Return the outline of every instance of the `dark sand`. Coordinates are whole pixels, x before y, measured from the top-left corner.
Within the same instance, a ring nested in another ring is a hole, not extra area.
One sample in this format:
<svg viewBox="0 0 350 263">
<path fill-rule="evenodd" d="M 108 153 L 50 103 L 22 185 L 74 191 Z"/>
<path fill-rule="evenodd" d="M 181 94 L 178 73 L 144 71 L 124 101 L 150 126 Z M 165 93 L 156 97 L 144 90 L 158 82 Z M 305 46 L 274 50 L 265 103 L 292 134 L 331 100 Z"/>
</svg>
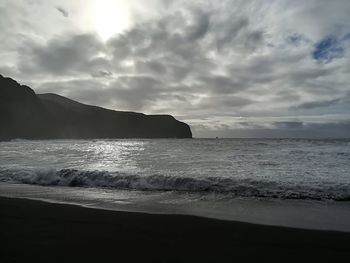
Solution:
<svg viewBox="0 0 350 263">
<path fill-rule="evenodd" d="M 158 215 L 138 213 L 119 212 L 85 208 L 69 205 L 54 204 L 37 201 L 18 199 L 0 198 L 0 235 L 1 239 L 0 254 L 0 262 L 132 262 L 246 262 L 250 260 L 264 260 L 286 262 L 328 262 L 338 262 L 342 259 L 347 263 L 350 258 L 350 233 L 305 230 L 271 226 L 266 226 L 237 222 L 216 220 L 191 216 L 173 215 Z"/>
</svg>

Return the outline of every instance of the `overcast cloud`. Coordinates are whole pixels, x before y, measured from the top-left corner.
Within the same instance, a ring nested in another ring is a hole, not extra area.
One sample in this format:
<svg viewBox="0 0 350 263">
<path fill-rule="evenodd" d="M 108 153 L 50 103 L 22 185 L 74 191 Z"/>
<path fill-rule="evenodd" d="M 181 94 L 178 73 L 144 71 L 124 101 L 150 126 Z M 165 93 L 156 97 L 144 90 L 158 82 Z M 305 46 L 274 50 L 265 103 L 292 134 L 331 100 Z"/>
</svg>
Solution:
<svg viewBox="0 0 350 263">
<path fill-rule="evenodd" d="M 118 110 L 140 111 L 151 114 L 167 113 L 190 124 L 196 137 L 350 137 L 350 0 L 308 0 L 297 4 L 292 0 L 261 0 L 185 1 L 178 0 L 168 1 L 119 1 L 117 8 L 113 0 L 88 1 L 0 0 L 0 74 L 12 77 L 30 86 L 38 93 L 53 92 L 82 102 Z M 109 6 L 116 8 L 109 20 L 103 20 L 103 13 L 108 19 Z"/>
</svg>

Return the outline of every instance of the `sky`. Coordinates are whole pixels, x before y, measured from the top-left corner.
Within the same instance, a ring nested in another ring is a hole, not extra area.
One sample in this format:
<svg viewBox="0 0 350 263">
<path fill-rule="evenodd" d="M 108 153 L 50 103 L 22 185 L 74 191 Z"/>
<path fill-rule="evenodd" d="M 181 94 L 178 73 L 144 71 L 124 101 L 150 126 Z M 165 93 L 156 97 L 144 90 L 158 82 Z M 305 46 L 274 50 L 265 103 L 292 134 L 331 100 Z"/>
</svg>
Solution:
<svg viewBox="0 0 350 263">
<path fill-rule="evenodd" d="M 0 0 L 0 74 L 10 77 L 33 88 L 36 93 L 56 93 L 81 102 L 117 110 L 144 112 L 148 114 L 170 114 L 189 124 L 195 137 L 350 137 L 350 0 L 264 0 L 224 0 L 218 1 L 186 0 Z"/>
</svg>

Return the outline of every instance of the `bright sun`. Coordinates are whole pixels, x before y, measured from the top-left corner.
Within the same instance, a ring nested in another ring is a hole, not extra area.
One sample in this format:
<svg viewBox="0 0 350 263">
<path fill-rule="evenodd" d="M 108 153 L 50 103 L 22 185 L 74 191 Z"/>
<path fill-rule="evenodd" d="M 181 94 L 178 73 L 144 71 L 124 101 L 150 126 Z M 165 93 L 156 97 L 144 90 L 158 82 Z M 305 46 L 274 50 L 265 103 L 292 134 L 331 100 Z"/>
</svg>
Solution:
<svg viewBox="0 0 350 263">
<path fill-rule="evenodd" d="M 121 32 L 129 26 L 129 9 L 125 2 L 120 0 L 97 0 L 93 2 L 92 10 L 92 21 L 93 25 L 96 31 L 100 36 L 103 40 L 107 40 L 116 34 Z"/>
</svg>

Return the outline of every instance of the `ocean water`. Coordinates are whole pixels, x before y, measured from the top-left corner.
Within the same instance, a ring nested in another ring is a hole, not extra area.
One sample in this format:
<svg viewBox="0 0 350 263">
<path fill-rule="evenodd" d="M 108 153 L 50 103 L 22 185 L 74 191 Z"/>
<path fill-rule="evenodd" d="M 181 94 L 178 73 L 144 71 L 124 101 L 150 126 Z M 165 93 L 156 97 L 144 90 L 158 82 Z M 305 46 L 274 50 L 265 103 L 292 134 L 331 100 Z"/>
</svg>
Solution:
<svg viewBox="0 0 350 263">
<path fill-rule="evenodd" d="M 0 195 L 40 199 L 59 202 L 75 203 L 89 206 L 120 210 L 178 213 L 204 215 L 226 219 L 234 219 L 276 224 L 295 225 L 285 222 L 294 221 L 300 222 L 296 226 L 318 225 L 326 229 L 350 229 L 350 196 L 350 140 L 261 139 L 161 139 L 159 140 L 59 140 L 37 141 L 16 140 L 0 143 Z M 300 224 L 303 220 L 308 222 Z M 302 216 L 297 216 L 302 211 Z"/>
</svg>

